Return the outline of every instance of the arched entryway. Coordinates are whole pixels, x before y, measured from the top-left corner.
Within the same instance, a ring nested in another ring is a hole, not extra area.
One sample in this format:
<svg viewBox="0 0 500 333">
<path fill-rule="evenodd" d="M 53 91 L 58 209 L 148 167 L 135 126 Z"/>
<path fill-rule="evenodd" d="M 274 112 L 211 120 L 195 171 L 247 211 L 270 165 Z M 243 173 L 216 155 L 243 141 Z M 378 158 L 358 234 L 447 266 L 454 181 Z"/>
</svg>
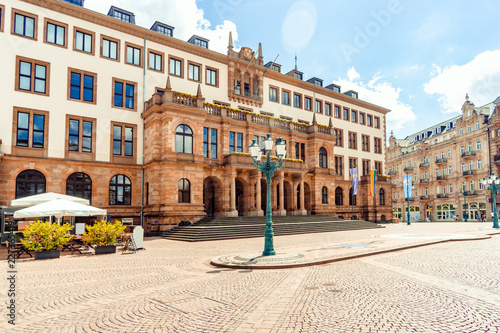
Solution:
<svg viewBox="0 0 500 333">
<path fill-rule="evenodd" d="M 235 180 L 236 190 L 236 201 L 235 201 L 237 212 L 238 210 L 238 216 L 243 216 L 246 211 L 247 211 L 246 206 L 245 193 L 244 189 L 244 185 L 242 181 L 238 179 Z"/>
<path fill-rule="evenodd" d="M 221 182 L 217 178 L 213 177 L 209 177 L 204 179 L 203 186 L 203 192 L 204 212 L 208 215 L 206 216 L 212 217 L 216 216 L 216 213 L 220 211 L 220 206 L 221 206 L 220 202 L 222 195 L 221 186 Z"/>
</svg>

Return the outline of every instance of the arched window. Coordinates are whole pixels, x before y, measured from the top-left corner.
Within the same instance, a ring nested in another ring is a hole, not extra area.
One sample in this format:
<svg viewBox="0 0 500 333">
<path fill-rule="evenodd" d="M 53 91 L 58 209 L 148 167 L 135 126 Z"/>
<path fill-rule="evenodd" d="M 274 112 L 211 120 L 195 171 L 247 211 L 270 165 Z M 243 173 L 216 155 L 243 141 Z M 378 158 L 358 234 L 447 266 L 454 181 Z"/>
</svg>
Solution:
<svg viewBox="0 0 500 333">
<path fill-rule="evenodd" d="M 338 207 L 339 206 L 343 205 L 343 192 L 341 187 L 337 187 L 335 190 L 335 203 Z"/>
<path fill-rule="evenodd" d="M 182 124 L 177 127 L 176 131 L 175 144 L 175 151 L 178 153 L 192 154 L 193 152 L 193 133 L 190 127 L 186 125 Z"/>
<path fill-rule="evenodd" d="M 325 148 L 323 147 L 322 146 L 319 150 L 319 167 L 322 168 L 327 168 L 327 152 Z"/>
<path fill-rule="evenodd" d="M 16 179 L 16 189 L 15 198 L 21 198 L 26 197 L 32 195 L 44 193 L 46 192 L 46 181 L 45 177 L 41 172 L 34 170 L 27 170 L 20 172 Z"/>
<path fill-rule="evenodd" d="M 131 181 L 127 176 L 123 175 L 116 175 L 110 180 L 109 193 L 109 205 L 131 205 Z"/>
<path fill-rule="evenodd" d="M 82 198 L 89 200 L 89 204 L 91 201 L 92 183 L 91 179 L 86 173 L 77 172 L 72 174 L 67 178 L 66 185 L 66 194 Z"/>
<path fill-rule="evenodd" d="M 356 196 L 353 196 L 353 191 L 352 186 L 349 191 L 349 205 L 351 206 L 355 206 L 356 204 Z"/>
<path fill-rule="evenodd" d="M 322 204 L 328 204 L 328 191 L 327 187 L 323 186 L 325 187 L 322 187 Z"/>
<path fill-rule="evenodd" d="M 190 182 L 186 179 L 182 179 L 181 178 L 178 184 L 178 202 L 181 203 L 190 203 Z"/>
<path fill-rule="evenodd" d="M 380 187 L 379 194 L 379 203 L 381 206 L 385 205 L 385 193 L 383 189 L 381 188 Z"/>
</svg>

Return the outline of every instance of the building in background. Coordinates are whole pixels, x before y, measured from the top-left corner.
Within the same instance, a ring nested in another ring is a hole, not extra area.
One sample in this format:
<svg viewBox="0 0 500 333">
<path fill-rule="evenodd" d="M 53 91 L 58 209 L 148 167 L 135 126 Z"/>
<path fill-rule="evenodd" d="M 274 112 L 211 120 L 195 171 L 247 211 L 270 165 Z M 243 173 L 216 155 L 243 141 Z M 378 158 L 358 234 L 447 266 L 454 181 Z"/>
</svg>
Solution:
<svg viewBox="0 0 500 333">
<path fill-rule="evenodd" d="M 413 196 L 409 198 L 410 220 L 452 221 L 456 215 L 460 220 L 476 220 L 484 214 L 489 220 L 492 209 L 491 200 L 491 192 L 481 187 L 480 179 L 488 178 L 492 171 L 498 175 L 499 166 L 497 161 L 500 143 L 498 136 L 499 123 L 497 114 L 500 106 L 500 97 L 491 103 L 481 107 L 476 107 L 467 96 L 460 115 L 408 136 L 404 139 L 397 139 L 391 134 L 386 154 L 388 172 L 391 176 L 393 215 L 407 221 L 408 201 L 404 196 L 403 187 L 403 175 L 412 175 L 413 189 Z"/>
<path fill-rule="evenodd" d="M 283 138 L 287 144 L 287 159 L 282 170 L 275 173 L 272 186 L 273 215 L 327 214 L 347 218 L 355 217 L 375 221 L 390 219 L 389 183 L 383 175 L 387 109 L 363 101 L 354 90 L 342 93 L 339 86 L 332 84 L 323 87 L 323 80 L 315 77 L 306 81 L 297 67 L 285 74 L 281 73 L 281 65 L 271 62 L 264 65 L 262 47 L 255 51 L 246 47 L 236 50 L 229 35 L 227 55 L 209 49 L 209 40 L 196 35 L 185 41 L 174 38 L 174 27 L 157 21 L 148 29 L 136 26 L 134 13 L 112 6 L 107 15 L 85 9 L 82 1 L 36 0 L 11 1 L 0 3 L 0 46 L 4 58 L 1 81 L 2 101 L 0 180 L 0 205 L 8 206 L 12 199 L 48 191 L 70 194 L 90 199 L 92 205 L 107 209 L 112 219 L 132 218 L 136 224 L 142 223 L 149 233 L 164 231 L 180 223 L 191 223 L 205 216 L 263 215 L 265 211 L 265 181 L 252 164 L 247 148 L 255 138 L 259 143 L 269 132 L 273 139 Z M 349 168 L 358 167 L 362 179 L 357 197 L 350 196 Z M 368 197 L 367 172 L 378 169 L 377 198 Z"/>
</svg>

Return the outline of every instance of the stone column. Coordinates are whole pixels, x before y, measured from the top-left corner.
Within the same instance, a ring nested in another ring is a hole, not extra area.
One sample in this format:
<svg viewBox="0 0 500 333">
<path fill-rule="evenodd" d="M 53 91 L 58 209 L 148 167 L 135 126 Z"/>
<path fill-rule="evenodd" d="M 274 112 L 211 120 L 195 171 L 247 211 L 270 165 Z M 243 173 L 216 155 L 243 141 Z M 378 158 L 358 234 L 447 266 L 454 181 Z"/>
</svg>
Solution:
<svg viewBox="0 0 500 333">
<path fill-rule="evenodd" d="M 307 212 L 305 208 L 305 198 L 304 185 L 304 181 L 303 177 L 300 181 L 300 214 L 298 215 L 307 215 Z"/>
<path fill-rule="evenodd" d="M 278 199 L 279 201 L 279 205 L 280 209 L 278 211 L 279 216 L 286 216 L 286 211 L 284 205 L 284 201 L 285 197 L 284 192 L 284 173 L 282 172 L 280 172 L 279 179 L 279 189 L 280 195 Z"/>
<path fill-rule="evenodd" d="M 250 216 L 262 216 L 264 215 L 263 211 L 261 207 L 261 199 L 262 201 L 261 194 L 261 181 L 262 175 L 260 171 L 258 171 L 254 177 L 255 181 L 255 195 L 251 197 L 251 202 L 254 203 L 254 199 L 256 200 L 255 205 L 251 205 L 254 207 L 250 212 Z"/>
<path fill-rule="evenodd" d="M 238 212 L 236 209 L 236 186 L 235 182 L 236 180 L 236 176 L 233 172 L 229 174 L 230 188 L 230 205 L 229 209 L 228 216 L 232 217 L 236 217 L 238 216 Z"/>
</svg>

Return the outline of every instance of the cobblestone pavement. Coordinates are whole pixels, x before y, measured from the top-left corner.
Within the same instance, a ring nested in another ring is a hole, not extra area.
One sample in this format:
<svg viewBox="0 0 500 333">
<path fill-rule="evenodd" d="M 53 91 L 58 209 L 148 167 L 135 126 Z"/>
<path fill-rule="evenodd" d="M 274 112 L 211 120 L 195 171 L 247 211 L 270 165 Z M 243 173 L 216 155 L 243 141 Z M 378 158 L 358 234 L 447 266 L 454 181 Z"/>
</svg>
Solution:
<svg viewBox="0 0 500 333">
<path fill-rule="evenodd" d="M 259 270 L 219 268 L 210 265 L 211 258 L 237 252 L 257 252 L 263 249 L 264 238 L 193 243 L 177 242 L 157 238 L 145 240 L 145 250 L 136 254 L 90 255 L 67 256 L 47 261 L 21 260 L 16 262 L 16 326 L 7 323 L 7 261 L 0 261 L 3 267 L 0 299 L 2 306 L 0 324 L 0 332 L 454 332 L 500 332 L 500 234 L 489 239 L 444 243 L 322 265 L 297 268 Z M 314 246 L 390 234 L 433 233 L 454 233 L 494 231 L 488 223 L 416 223 L 408 226 L 402 224 L 390 225 L 383 229 L 275 237 L 275 248 L 293 251 L 297 246 Z"/>
</svg>

